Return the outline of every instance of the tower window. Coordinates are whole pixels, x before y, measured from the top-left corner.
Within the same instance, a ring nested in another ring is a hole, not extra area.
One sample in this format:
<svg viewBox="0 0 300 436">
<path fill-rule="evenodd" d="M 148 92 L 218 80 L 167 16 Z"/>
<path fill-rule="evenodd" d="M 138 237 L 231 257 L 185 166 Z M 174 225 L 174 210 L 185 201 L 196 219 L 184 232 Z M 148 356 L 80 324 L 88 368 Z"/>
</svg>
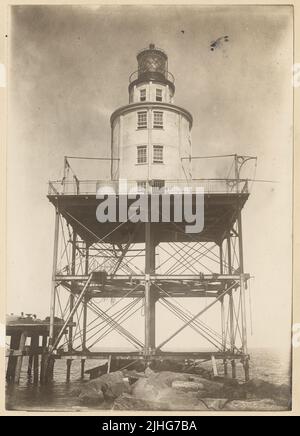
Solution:
<svg viewBox="0 0 300 436">
<path fill-rule="evenodd" d="M 138 112 L 138 120 L 137 125 L 138 129 L 142 129 L 147 128 L 147 112 L 145 111 L 141 111 L 143 112 Z"/>
<path fill-rule="evenodd" d="M 163 146 L 159 145 L 154 145 L 153 148 L 153 163 L 163 163 Z"/>
<path fill-rule="evenodd" d="M 161 102 L 162 102 L 162 89 L 156 89 L 156 101 Z"/>
<path fill-rule="evenodd" d="M 143 102 L 141 101 L 146 101 L 146 89 L 141 89 L 140 92 L 140 101 Z"/>
<path fill-rule="evenodd" d="M 143 146 L 145 145 L 141 146 L 138 146 L 137 149 L 137 162 L 138 164 L 142 164 L 147 163 L 147 146 Z"/>
<path fill-rule="evenodd" d="M 153 114 L 153 128 L 163 129 L 163 112 L 158 111 L 154 111 Z"/>
</svg>

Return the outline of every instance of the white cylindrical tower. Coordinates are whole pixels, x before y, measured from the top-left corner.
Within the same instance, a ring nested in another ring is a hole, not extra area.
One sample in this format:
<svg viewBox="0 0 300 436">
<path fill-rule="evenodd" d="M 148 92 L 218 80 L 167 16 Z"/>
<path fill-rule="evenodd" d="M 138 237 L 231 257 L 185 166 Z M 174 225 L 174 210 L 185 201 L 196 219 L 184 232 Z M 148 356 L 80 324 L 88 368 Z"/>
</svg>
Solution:
<svg viewBox="0 0 300 436">
<path fill-rule="evenodd" d="M 125 179 L 135 182 L 142 187 L 146 185 L 149 180 L 153 186 L 162 187 L 166 181 L 185 180 L 190 177 L 187 158 L 191 157 L 191 141 L 190 137 L 192 125 L 192 116 L 188 111 L 174 104 L 175 85 L 173 75 L 168 72 L 168 57 L 162 49 L 156 48 L 154 44 L 150 44 L 149 48 L 141 50 L 137 55 L 138 71 L 132 73 L 129 79 L 129 104 L 118 109 L 111 115 L 112 143 L 111 147 L 112 165 L 112 180 Z"/>
</svg>

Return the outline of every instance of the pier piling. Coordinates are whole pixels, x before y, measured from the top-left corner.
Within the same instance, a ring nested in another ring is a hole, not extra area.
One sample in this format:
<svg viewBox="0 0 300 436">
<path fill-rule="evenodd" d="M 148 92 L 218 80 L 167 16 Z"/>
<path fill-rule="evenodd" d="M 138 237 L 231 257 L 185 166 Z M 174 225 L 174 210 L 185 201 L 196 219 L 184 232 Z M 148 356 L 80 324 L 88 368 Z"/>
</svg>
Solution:
<svg viewBox="0 0 300 436">
<path fill-rule="evenodd" d="M 15 374 L 16 364 L 17 362 L 16 357 L 14 354 L 14 350 L 17 350 L 19 347 L 20 338 L 20 334 L 19 332 L 15 332 L 11 337 L 10 342 L 10 348 L 7 367 L 6 378 L 8 382 L 14 382 L 15 378 Z"/>
<path fill-rule="evenodd" d="M 23 359 L 23 353 L 26 344 L 27 332 L 25 331 L 21 333 L 19 342 L 18 351 L 19 351 L 16 363 L 15 371 L 15 375 L 14 379 L 15 383 L 19 383 L 20 378 L 21 374 L 22 365 Z"/>
</svg>

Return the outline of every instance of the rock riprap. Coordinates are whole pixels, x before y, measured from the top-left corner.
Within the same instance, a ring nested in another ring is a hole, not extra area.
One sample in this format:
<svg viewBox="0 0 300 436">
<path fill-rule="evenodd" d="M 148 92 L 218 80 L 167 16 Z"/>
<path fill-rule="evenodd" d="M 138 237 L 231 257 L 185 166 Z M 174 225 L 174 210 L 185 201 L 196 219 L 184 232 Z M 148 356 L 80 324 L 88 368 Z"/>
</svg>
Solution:
<svg viewBox="0 0 300 436">
<path fill-rule="evenodd" d="M 205 378 L 197 374 L 166 371 L 155 372 L 147 367 L 146 372 L 128 371 L 118 371 L 103 375 L 82 385 L 74 391 L 81 404 L 90 405 L 100 405 L 104 402 L 111 405 L 114 410 L 129 410 L 198 411 L 279 411 L 290 410 L 291 389 L 286 385 L 275 385 L 259 379 L 254 379 L 247 383 L 239 383 L 235 380 L 218 378 Z"/>
</svg>

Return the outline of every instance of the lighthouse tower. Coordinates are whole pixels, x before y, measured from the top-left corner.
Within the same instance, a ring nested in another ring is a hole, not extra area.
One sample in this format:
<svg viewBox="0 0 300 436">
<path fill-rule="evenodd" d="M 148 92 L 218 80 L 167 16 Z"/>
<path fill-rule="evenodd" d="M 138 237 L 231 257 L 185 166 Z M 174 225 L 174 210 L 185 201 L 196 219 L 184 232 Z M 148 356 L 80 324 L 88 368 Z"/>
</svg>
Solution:
<svg viewBox="0 0 300 436">
<path fill-rule="evenodd" d="M 129 96 L 129 104 L 119 108 L 111 114 L 112 146 L 111 152 L 112 158 L 112 180 L 125 179 L 135 181 L 139 187 L 144 188 L 148 182 L 155 187 L 163 187 L 166 180 L 185 179 L 189 177 L 189 170 L 183 162 L 189 162 L 187 158 L 191 156 L 191 143 L 192 115 L 185 109 L 174 104 L 175 87 L 173 75 L 168 71 L 168 57 L 164 51 L 150 44 L 148 48 L 142 50 L 137 54 L 138 70 L 130 75 L 128 88 Z"/>
<path fill-rule="evenodd" d="M 49 182 L 48 198 L 55 209 L 55 223 L 48 351 L 51 364 L 57 359 L 67 358 L 67 380 L 70 379 L 72 359 L 82 359 L 82 378 L 86 359 L 109 359 L 109 368 L 127 367 L 139 360 L 147 364 L 159 365 L 164 359 L 195 360 L 212 360 L 214 374 L 218 373 L 217 362 L 226 377 L 231 363 L 233 379 L 237 376 L 236 363 L 242 362 L 245 372 L 245 379 L 249 379 L 246 296 L 251 274 L 245 272 L 243 249 L 242 210 L 249 197 L 248 180 L 240 177 L 245 163 L 254 157 L 233 155 L 209 156 L 192 156 L 191 145 L 192 114 L 174 103 L 175 91 L 174 77 L 168 70 L 168 57 L 164 51 L 151 44 L 137 54 L 138 69 L 129 76 L 129 103 L 115 110 L 111 116 L 111 145 L 107 144 L 107 156 L 65 156 L 63 178 Z M 189 214 L 177 213 L 186 211 L 185 194 L 190 188 L 190 205 L 196 209 L 198 186 L 203 187 L 204 221 L 202 230 L 189 233 L 185 228 L 190 223 Z M 214 171 L 210 178 L 198 178 L 190 166 L 191 162 L 210 158 L 210 166 L 225 158 L 229 168 L 221 162 L 223 170 Z M 79 177 L 72 164 L 77 160 L 96 160 L 100 177 L 96 180 Z M 118 334 L 130 347 L 121 353 L 120 348 L 107 351 L 107 338 L 111 333 Z M 131 220 L 129 215 L 120 212 L 124 204 L 145 213 L 147 220 Z M 96 212 L 100 206 L 106 211 L 109 203 L 114 207 L 113 219 L 98 220 Z M 207 313 L 219 307 L 219 321 L 214 314 L 215 326 L 208 325 L 202 316 Z M 137 189 L 136 197 L 146 199 L 145 206 L 137 207 L 130 188 Z M 169 317 L 175 317 L 180 323 L 174 332 L 169 331 Z M 193 311 L 184 307 L 186 298 L 193 302 Z M 135 318 L 137 328 L 133 332 L 129 324 L 130 318 Z M 51 378 L 53 372 L 50 365 L 45 374 Z M 139 195 L 144 190 L 160 195 Z M 178 352 L 174 339 L 182 345 L 182 350 Z M 167 211 L 167 219 L 162 219 L 160 211 Z M 128 191 L 120 189 L 126 179 Z M 98 196 L 102 188 L 110 193 Z M 184 349 L 187 340 L 191 348 Z M 187 331 L 197 336 L 194 340 Z M 111 306 L 106 308 L 107 301 L 111 301 Z M 157 215 L 152 218 L 152 208 Z M 64 321 L 57 325 L 57 318 Z M 105 178 L 105 166 L 109 169 Z"/>
</svg>

